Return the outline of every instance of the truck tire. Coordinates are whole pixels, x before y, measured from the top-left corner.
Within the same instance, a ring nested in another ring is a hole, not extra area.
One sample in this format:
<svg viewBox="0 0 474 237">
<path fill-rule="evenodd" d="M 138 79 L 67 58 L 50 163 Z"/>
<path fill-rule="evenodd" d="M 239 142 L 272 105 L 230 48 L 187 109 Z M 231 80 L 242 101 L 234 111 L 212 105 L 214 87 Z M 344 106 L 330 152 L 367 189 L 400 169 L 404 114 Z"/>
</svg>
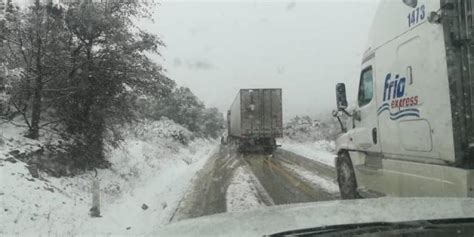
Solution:
<svg viewBox="0 0 474 237">
<path fill-rule="evenodd" d="M 265 146 L 264 149 L 264 153 L 267 154 L 272 154 L 274 152 L 274 148 L 271 146 Z"/>
<path fill-rule="evenodd" d="M 354 199 L 361 198 L 357 191 L 357 184 L 355 174 L 351 160 L 348 153 L 344 151 L 339 154 L 336 161 L 336 165 L 337 179 L 340 191 L 341 199 Z"/>
<path fill-rule="evenodd" d="M 264 153 L 268 154 L 272 154 L 275 151 L 276 147 L 276 142 L 274 138 L 268 138 L 267 140 L 266 138 L 263 145 Z"/>
</svg>

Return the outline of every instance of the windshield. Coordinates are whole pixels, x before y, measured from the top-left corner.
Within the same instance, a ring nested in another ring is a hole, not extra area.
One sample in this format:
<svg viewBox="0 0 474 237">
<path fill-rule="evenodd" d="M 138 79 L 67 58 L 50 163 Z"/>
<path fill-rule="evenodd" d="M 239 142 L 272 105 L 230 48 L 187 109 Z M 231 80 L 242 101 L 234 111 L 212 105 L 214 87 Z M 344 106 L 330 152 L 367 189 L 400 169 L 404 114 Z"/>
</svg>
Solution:
<svg viewBox="0 0 474 237">
<path fill-rule="evenodd" d="M 440 225 L 448 233 L 470 229 L 474 211 L 469 205 L 474 197 L 473 50 L 473 3 L 469 0 L 275 0 L 208 1 L 136 0 L 0 0 L 0 161 L 1 235 L 110 236 L 158 235 L 225 236 L 269 235 L 277 233 L 292 233 L 332 226 L 336 232 L 341 226 L 371 229 L 367 233 L 384 232 L 390 223 L 423 223 L 430 220 L 468 220 L 462 226 Z M 404 224 L 385 233 L 400 234 L 407 230 Z"/>
</svg>

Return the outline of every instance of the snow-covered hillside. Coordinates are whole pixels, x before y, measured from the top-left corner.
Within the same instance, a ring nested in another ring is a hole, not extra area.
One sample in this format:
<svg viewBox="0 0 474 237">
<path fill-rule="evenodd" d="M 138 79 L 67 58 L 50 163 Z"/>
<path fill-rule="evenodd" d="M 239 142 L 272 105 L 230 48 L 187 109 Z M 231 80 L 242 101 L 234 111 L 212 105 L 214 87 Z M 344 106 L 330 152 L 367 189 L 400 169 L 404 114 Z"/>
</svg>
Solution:
<svg viewBox="0 0 474 237">
<path fill-rule="evenodd" d="M 94 171 L 72 177 L 56 178 L 40 171 L 37 178 L 33 177 L 27 164 L 14 158 L 10 153 L 13 151 L 31 153 L 46 144 L 45 140 L 35 141 L 22 137 L 20 132 L 24 129 L 8 123 L 0 125 L 2 137 L 0 143 L 0 200 L 2 207 L 0 235 L 51 235 L 55 236 L 76 235 L 133 235 L 146 234 L 168 222 L 194 175 L 203 165 L 208 157 L 214 152 L 217 146 L 215 141 L 201 139 L 185 140 L 190 137 L 190 132 L 169 120 L 163 120 L 152 122 L 145 122 L 127 129 L 125 140 L 120 148 L 110 150 L 108 157 L 112 165 L 110 169 L 98 170 L 97 178 Z M 100 181 L 101 218 L 93 218 L 88 215 L 92 200 L 92 184 L 95 179 Z"/>
</svg>

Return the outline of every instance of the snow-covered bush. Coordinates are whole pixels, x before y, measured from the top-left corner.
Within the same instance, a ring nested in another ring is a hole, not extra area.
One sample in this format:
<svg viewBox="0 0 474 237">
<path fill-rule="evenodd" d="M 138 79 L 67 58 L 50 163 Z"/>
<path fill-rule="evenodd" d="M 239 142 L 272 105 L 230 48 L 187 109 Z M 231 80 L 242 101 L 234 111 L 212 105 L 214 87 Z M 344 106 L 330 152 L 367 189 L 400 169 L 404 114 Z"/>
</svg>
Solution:
<svg viewBox="0 0 474 237">
<path fill-rule="evenodd" d="M 205 137 L 216 138 L 220 136 L 223 130 L 225 123 L 223 115 L 217 108 L 206 108 L 203 102 L 198 99 L 189 88 L 183 87 L 179 87 L 177 88 L 172 88 L 172 91 L 166 96 L 145 100 L 140 100 L 137 102 L 138 106 L 138 110 L 143 118 L 158 120 L 165 117 L 168 118 L 181 125 L 190 131 L 195 135 L 201 137 Z M 178 138 L 182 135 L 177 134 Z"/>
<path fill-rule="evenodd" d="M 339 133 L 340 129 L 335 121 L 331 120 L 322 121 L 313 119 L 308 116 L 301 117 L 297 116 L 284 125 L 284 137 L 294 140 L 298 142 L 310 142 L 324 140 L 334 140 Z"/>
<path fill-rule="evenodd" d="M 136 138 L 144 140 L 149 141 L 153 140 L 157 138 L 167 138 L 172 139 L 179 142 L 184 145 L 187 145 L 194 137 L 192 133 L 187 129 L 182 126 L 177 124 L 171 120 L 163 116 L 159 121 L 145 119 L 136 124 L 132 125 L 132 130 Z"/>
</svg>

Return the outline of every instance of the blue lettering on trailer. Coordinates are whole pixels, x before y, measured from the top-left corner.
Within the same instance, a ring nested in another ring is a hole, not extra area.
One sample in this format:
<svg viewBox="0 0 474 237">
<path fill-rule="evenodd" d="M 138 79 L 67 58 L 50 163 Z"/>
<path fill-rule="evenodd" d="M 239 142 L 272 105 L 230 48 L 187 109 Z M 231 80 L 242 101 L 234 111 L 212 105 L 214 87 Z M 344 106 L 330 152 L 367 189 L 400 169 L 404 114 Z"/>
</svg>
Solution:
<svg viewBox="0 0 474 237">
<path fill-rule="evenodd" d="M 382 99 L 383 104 L 377 109 L 377 114 L 378 116 L 385 111 L 389 111 L 391 121 L 392 120 L 397 120 L 403 117 L 412 116 L 419 117 L 419 110 L 412 107 L 418 105 L 418 96 L 405 96 L 406 78 L 401 76 L 397 74 L 393 79 L 391 73 L 388 73 L 385 77 L 384 83 L 383 100 Z M 392 109 L 397 111 L 392 111 Z"/>
<path fill-rule="evenodd" d="M 408 19 L 408 26 L 410 27 L 414 26 L 418 23 L 425 19 L 425 5 L 421 5 L 421 6 L 416 8 L 409 13 L 407 17 Z"/>
</svg>

